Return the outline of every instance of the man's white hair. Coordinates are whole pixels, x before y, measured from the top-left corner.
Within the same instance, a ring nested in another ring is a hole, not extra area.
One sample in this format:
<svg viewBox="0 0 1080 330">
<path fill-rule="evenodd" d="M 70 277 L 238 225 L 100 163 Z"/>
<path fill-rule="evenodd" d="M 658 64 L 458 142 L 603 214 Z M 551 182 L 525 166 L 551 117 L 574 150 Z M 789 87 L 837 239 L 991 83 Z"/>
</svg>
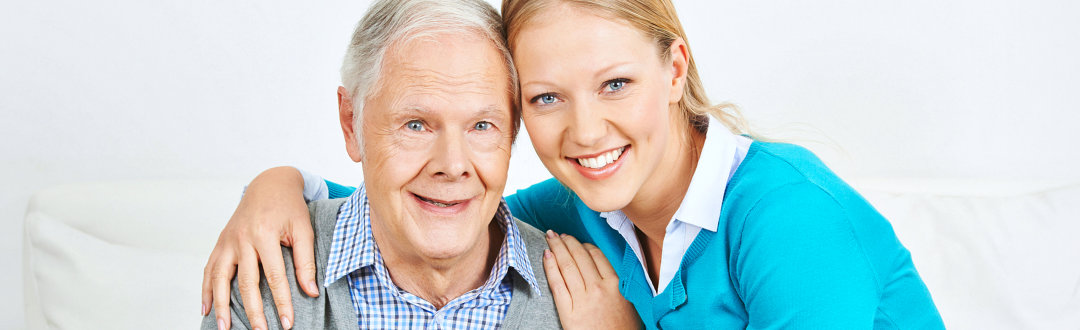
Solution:
<svg viewBox="0 0 1080 330">
<path fill-rule="evenodd" d="M 357 26 L 347 49 L 341 71 L 342 82 L 353 104 L 353 123 L 361 155 L 363 151 L 361 136 L 361 115 L 365 99 L 378 90 L 383 60 L 390 46 L 404 44 L 416 38 L 427 37 L 444 34 L 474 35 L 491 41 L 501 54 L 508 70 L 513 109 L 513 122 L 512 133 L 516 135 L 519 122 L 517 112 L 518 94 L 517 75 L 505 39 L 502 21 L 496 10 L 488 3 L 482 0 L 379 0 L 373 3 Z"/>
</svg>

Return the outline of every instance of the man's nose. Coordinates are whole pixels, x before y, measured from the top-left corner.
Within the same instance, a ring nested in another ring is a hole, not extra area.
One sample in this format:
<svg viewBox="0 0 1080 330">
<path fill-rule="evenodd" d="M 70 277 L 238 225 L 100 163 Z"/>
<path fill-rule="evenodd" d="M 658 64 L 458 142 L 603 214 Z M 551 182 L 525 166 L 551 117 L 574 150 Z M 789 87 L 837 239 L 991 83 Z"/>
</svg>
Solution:
<svg viewBox="0 0 1080 330">
<path fill-rule="evenodd" d="M 469 153 L 468 146 L 463 135 L 447 132 L 443 132 L 439 137 L 434 146 L 429 170 L 435 177 L 449 181 L 455 181 L 467 178 L 472 174 L 472 167 L 468 157 Z"/>
<path fill-rule="evenodd" d="M 582 102 L 577 102 L 572 107 L 571 111 L 573 116 L 569 133 L 570 142 L 571 141 L 581 146 L 589 147 L 594 146 L 607 134 L 608 125 L 603 116 L 603 113 L 596 108 Z"/>
</svg>

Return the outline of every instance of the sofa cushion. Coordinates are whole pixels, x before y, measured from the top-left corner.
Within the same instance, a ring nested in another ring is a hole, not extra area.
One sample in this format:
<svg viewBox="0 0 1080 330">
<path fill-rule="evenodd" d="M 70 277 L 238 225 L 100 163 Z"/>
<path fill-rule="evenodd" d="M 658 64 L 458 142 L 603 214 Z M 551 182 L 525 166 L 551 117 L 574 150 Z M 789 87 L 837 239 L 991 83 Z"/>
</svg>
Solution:
<svg viewBox="0 0 1080 330">
<path fill-rule="evenodd" d="M 1031 182 L 939 180 L 866 180 L 857 186 L 876 208 L 891 221 L 901 241 L 912 253 L 914 263 L 931 292 L 947 327 L 980 329 L 1055 328 L 1074 328 L 1080 325 L 1080 248 L 1077 238 L 1080 234 L 1080 184 L 1063 184 L 1052 182 Z"/>
<path fill-rule="evenodd" d="M 116 329 L 158 327 L 196 328 L 202 319 L 196 312 L 200 299 L 200 286 L 203 267 L 220 231 L 237 205 L 243 185 L 240 181 L 140 181 L 81 184 L 55 187 L 39 192 L 32 198 L 26 215 L 24 257 L 24 277 L 28 328 L 101 329 L 104 325 Z"/>
</svg>

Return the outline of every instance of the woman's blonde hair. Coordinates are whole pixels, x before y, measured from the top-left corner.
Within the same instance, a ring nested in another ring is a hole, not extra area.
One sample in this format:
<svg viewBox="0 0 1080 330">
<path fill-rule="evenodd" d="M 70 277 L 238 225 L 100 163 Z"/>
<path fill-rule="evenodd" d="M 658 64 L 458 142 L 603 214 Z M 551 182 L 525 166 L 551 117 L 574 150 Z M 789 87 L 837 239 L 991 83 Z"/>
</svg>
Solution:
<svg viewBox="0 0 1080 330">
<path fill-rule="evenodd" d="M 512 52 L 517 34 L 526 24 L 543 10 L 559 1 L 595 11 L 602 15 L 625 20 L 655 42 L 660 56 L 665 60 L 670 59 L 669 48 L 674 41 L 681 37 L 687 44 L 688 65 L 685 89 L 678 105 L 685 115 L 691 126 L 703 133 L 708 127 L 708 115 L 712 115 L 735 134 L 749 134 L 749 127 L 737 107 L 729 103 L 714 104 L 710 103 L 699 75 L 684 31 L 670 0 L 504 0 L 502 4 L 502 15 L 509 46 Z"/>
</svg>

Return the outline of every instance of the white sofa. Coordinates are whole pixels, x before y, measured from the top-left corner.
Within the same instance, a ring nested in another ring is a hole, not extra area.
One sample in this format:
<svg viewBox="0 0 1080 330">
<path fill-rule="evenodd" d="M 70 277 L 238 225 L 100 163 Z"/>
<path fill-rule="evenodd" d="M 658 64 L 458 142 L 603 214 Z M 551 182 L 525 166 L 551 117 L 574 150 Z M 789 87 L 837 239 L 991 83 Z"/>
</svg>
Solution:
<svg viewBox="0 0 1080 330">
<path fill-rule="evenodd" d="M 200 298 L 201 270 L 219 232 L 238 201 L 243 181 L 134 181 L 59 186 L 36 193 L 26 213 L 23 268 L 27 325 L 30 329 L 87 329 L 196 328 L 201 317 L 196 313 Z M 949 329 L 1027 329 L 1080 328 L 1080 243 L 1080 185 L 1055 182 L 971 182 L 909 179 L 859 180 L 856 186 L 893 224 L 903 243 L 911 250 L 916 265 L 930 289 Z"/>
</svg>

